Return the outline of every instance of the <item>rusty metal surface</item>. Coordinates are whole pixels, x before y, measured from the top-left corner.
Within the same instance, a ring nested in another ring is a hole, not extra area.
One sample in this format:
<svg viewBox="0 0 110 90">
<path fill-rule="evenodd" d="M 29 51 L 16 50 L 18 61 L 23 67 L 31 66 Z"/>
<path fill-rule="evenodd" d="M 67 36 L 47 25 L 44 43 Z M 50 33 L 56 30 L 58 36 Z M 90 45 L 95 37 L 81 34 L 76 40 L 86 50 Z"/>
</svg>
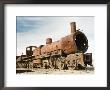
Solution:
<svg viewBox="0 0 110 90">
<path fill-rule="evenodd" d="M 51 44 L 52 42 L 52 38 L 47 38 L 46 40 L 46 44 Z"/>
<path fill-rule="evenodd" d="M 38 46 L 37 48 L 33 50 L 33 55 L 36 56 L 40 55 L 41 54 L 41 50 Z"/>
<path fill-rule="evenodd" d="M 54 42 L 50 44 L 44 45 L 41 49 L 41 54 L 43 54 L 54 51 L 60 49 L 62 49 L 60 41 L 55 41 L 57 42 Z"/>
<path fill-rule="evenodd" d="M 64 53 L 67 54 L 75 53 L 77 51 L 77 47 L 75 43 L 74 38 L 73 39 L 74 34 L 73 34 L 66 36 L 62 38 L 61 39 L 61 45 Z"/>
<path fill-rule="evenodd" d="M 35 60 L 33 60 L 33 63 L 36 64 L 41 64 L 41 60 L 39 59 Z"/>
</svg>

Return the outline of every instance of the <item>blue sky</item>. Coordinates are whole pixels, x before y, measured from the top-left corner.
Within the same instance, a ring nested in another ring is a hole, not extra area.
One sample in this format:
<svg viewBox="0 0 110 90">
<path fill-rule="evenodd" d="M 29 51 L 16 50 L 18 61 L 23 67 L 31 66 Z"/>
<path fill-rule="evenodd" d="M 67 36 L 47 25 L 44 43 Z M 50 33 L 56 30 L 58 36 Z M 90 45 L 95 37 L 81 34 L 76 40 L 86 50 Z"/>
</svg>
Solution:
<svg viewBox="0 0 110 90">
<path fill-rule="evenodd" d="M 82 32 L 84 32 L 87 37 L 89 41 L 89 48 L 87 52 L 94 52 L 94 17 L 91 16 L 87 17 L 78 17 L 80 16 L 76 17 L 49 17 L 41 16 L 43 17 L 37 16 L 17 16 L 16 19 L 16 24 L 17 40 L 17 55 L 21 55 L 23 51 L 23 54 L 25 54 L 25 48 L 28 46 L 34 45 L 35 46 L 40 46 L 41 44 L 45 45 L 45 42 L 46 38 L 51 37 L 53 40 L 54 41 L 60 40 L 60 38 L 70 34 L 70 22 L 76 22 L 76 28 L 82 30 Z"/>
</svg>

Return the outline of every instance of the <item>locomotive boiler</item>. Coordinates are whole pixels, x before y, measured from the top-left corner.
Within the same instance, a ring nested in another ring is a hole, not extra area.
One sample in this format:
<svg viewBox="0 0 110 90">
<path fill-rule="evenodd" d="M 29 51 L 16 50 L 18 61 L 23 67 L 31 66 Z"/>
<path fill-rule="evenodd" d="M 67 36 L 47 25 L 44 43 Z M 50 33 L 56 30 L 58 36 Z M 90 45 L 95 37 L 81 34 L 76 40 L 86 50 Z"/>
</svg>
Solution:
<svg viewBox="0 0 110 90">
<path fill-rule="evenodd" d="M 42 55 L 41 56 L 41 57 L 54 56 L 54 54 L 60 55 L 64 56 L 63 55 L 67 56 L 65 55 L 77 53 L 81 52 L 84 53 L 87 51 L 88 47 L 88 42 L 87 38 L 84 33 L 83 33 L 80 31 L 76 30 L 76 24 L 77 23 L 73 22 L 71 24 L 71 34 L 62 38 L 58 41 L 52 42 L 52 38 L 47 38 L 46 43 L 47 44 L 41 47 L 37 47 L 33 52 L 33 55 L 38 56 Z"/>
</svg>

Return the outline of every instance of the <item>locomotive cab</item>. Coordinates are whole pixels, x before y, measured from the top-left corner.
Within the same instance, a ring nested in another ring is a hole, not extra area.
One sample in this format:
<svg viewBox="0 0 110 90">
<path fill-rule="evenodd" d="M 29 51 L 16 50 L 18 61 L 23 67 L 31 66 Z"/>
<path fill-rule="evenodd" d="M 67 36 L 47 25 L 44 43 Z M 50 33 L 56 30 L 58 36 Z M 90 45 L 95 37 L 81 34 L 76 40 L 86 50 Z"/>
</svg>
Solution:
<svg viewBox="0 0 110 90">
<path fill-rule="evenodd" d="M 30 47 L 26 47 L 26 54 L 28 57 L 33 55 L 33 50 L 37 47 L 35 46 L 28 46 Z"/>
</svg>

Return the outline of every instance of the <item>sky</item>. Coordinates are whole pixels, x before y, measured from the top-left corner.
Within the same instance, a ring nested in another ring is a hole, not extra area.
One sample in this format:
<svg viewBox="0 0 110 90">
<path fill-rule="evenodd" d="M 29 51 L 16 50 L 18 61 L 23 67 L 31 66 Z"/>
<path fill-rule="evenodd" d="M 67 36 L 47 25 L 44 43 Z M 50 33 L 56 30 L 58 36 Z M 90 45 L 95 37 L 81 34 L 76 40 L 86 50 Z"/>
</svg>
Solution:
<svg viewBox="0 0 110 90">
<path fill-rule="evenodd" d="M 94 47 L 95 49 L 94 40 L 94 17 L 92 16 L 85 17 L 83 16 L 84 17 L 71 16 L 60 17 L 52 16 L 53 17 L 49 16 L 17 16 L 16 19 L 16 24 L 17 46 L 17 55 L 26 54 L 26 47 L 29 46 L 37 46 L 37 47 L 41 45 L 45 45 L 46 43 L 46 38 L 52 38 L 52 40 L 53 42 L 61 39 L 61 38 L 66 36 L 67 35 L 71 34 L 70 29 L 71 31 L 70 24 L 72 22 L 76 22 L 76 29 L 80 29 L 80 31 L 81 31 L 87 36 L 88 40 L 88 42 L 89 46 L 87 52 L 89 53 L 93 53 L 94 56 Z"/>
</svg>

